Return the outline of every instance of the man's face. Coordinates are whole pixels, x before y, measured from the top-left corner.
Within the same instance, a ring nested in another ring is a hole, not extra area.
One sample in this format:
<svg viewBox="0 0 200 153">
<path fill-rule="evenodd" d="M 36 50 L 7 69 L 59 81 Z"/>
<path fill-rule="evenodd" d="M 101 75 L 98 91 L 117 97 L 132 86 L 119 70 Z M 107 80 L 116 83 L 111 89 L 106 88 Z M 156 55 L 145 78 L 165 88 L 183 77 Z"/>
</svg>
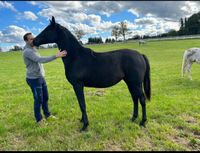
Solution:
<svg viewBox="0 0 200 153">
<path fill-rule="evenodd" d="M 32 46 L 33 46 L 33 38 L 34 40 L 33 34 L 32 36 L 31 34 L 27 36 L 27 40 L 28 38 L 27 43 Z"/>
</svg>

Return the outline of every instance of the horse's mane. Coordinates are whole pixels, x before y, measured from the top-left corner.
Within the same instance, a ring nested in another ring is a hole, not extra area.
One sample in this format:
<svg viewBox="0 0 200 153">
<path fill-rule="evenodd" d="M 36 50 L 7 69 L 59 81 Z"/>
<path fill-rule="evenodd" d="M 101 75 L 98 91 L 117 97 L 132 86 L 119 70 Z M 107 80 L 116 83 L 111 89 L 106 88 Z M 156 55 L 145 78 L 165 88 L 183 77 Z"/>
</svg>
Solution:
<svg viewBox="0 0 200 153">
<path fill-rule="evenodd" d="M 63 26 L 62 27 L 59 23 L 58 25 L 57 23 L 58 29 L 62 31 L 62 34 L 63 32 L 65 36 L 69 39 L 70 39 L 70 43 L 72 43 L 72 45 L 75 45 L 79 47 L 83 47 L 75 37 L 68 29 Z"/>
<path fill-rule="evenodd" d="M 65 27 L 58 24 L 59 30 L 61 30 L 64 34 L 70 41 L 71 46 L 76 46 L 77 51 L 82 52 L 88 53 L 92 55 L 93 57 L 95 52 L 92 50 L 93 49 L 87 48 L 82 46 L 75 36 L 66 28 Z"/>
</svg>

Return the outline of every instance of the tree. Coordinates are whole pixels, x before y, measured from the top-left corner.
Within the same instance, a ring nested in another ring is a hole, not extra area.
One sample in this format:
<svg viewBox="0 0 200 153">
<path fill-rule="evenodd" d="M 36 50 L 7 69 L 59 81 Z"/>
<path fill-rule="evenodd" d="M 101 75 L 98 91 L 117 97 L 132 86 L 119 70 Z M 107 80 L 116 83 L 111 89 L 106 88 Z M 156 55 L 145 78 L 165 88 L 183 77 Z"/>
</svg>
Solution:
<svg viewBox="0 0 200 153">
<path fill-rule="evenodd" d="M 185 19 L 184 23 L 182 17 L 180 20 L 180 24 L 181 22 L 180 28 L 178 32 L 179 35 L 187 35 L 200 34 L 200 12 L 195 14 L 194 14 L 188 18 L 185 18 Z"/>
<path fill-rule="evenodd" d="M 120 33 L 123 37 L 125 42 L 126 38 L 125 37 L 129 29 L 127 27 L 127 23 L 125 22 L 120 22 Z"/>
<path fill-rule="evenodd" d="M 184 31 L 187 36 L 188 33 L 188 20 L 185 16 L 185 18 Z"/>
<path fill-rule="evenodd" d="M 102 38 L 100 37 L 96 37 L 94 38 L 88 38 L 88 44 L 98 44 L 103 43 Z"/>
<path fill-rule="evenodd" d="M 79 42 L 80 40 L 86 33 L 82 30 L 80 30 L 76 28 L 74 28 L 74 33 L 76 36 L 78 40 Z"/>
<path fill-rule="evenodd" d="M 180 20 L 181 25 L 181 29 L 185 28 L 184 27 L 184 22 L 182 17 Z"/>
<path fill-rule="evenodd" d="M 2 52 L 2 48 L 0 46 L 0 52 Z"/>
<path fill-rule="evenodd" d="M 15 45 L 14 47 L 9 50 L 11 51 L 18 51 L 22 50 L 22 47 Z"/>
<path fill-rule="evenodd" d="M 168 32 L 168 34 L 166 35 L 171 36 L 176 36 L 177 35 L 177 31 L 172 29 Z"/>
<path fill-rule="evenodd" d="M 111 36 L 114 36 L 116 41 L 117 41 L 118 38 L 120 34 L 120 27 L 116 25 L 116 26 L 113 27 Z"/>
<path fill-rule="evenodd" d="M 114 43 L 116 41 L 113 39 L 112 38 L 111 43 Z"/>
</svg>

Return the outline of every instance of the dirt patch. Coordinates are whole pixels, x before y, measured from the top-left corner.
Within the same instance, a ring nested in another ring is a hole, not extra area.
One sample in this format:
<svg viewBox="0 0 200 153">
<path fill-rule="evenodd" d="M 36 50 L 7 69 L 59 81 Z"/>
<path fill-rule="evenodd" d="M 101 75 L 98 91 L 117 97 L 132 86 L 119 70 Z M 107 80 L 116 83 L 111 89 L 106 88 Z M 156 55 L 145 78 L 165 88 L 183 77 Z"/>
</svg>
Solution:
<svg viewBox="0 0 200 153">
<path fill-rule="evenodd" d="M 187 151 L 192 150 L 192 149 L 189 145 L 189 140 L 185 137 L 180 137 L 176 135 L 172 136 L 174 135 L 168 135 L 167 138 L 171 141 L 175 143 L 184 147 Z"/>
<path fill-rule="evenodd" d="M 187 114 L 183 114 L 179 117 L 182 119 L 186 122 L 189 123 L 196 123 L 197 122 L 195 118 Z"/>
<path fill-rule="evenodd" d="M 178 132 L 175 133 L 177 134 L 173 133 L 172 134 L 167 136 L 168 139 L 173 142 L 181 146 L 187 151 L 195 151 L 200 150 L 199 144 L 200 144 L 199 138 L 198 135 L 195 135 L 191 132 L 187 130 L 181 130 L 181 132 L 176 131 Z"/>
<path fill-rule="evenodd" d="M 138 146 L 136 147 L 140 149 L 137 150 L 144 150 L 148 151 L 153 150 L 154 146 L 155 147 L 153 143 L 152 141 L 151 143 L 151 139 L 148 137 L 144 137 L 146 138 L 137 138 L 135 141 L 135 146 Z"/>
<path fill-rule="evenodd" d="M 99 97 L 104 96 L 105 92 L 105 90 L 103 89 L 98 89 L 95 91 L 90 91 L 86 92 L 86 95 L 91 96 L 101 96 Z"/>
<path fill-rule="evenodd" d="M 112 141 L 110 142 L 109 142 L 104 145 L 105 151 L 123 151 L 120 145 Z"/>
</svg>

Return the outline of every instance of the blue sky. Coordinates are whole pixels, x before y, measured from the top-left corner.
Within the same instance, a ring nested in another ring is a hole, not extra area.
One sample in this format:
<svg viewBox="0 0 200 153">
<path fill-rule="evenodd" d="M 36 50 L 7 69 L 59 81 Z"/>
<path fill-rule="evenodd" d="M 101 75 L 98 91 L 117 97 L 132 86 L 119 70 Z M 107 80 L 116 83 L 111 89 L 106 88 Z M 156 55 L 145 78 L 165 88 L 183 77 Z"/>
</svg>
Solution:
<svg viewBox="0 0 200 153">
<path fill-rule="evenodd" d="M 86 43 L 89 37 L 101 36 L 104 40 L 107 38 L 111 38 L 111 33 L 112 27 L 122 21 L 127 22 L 128 27 L 132 33 L 126 36 L 127 38 L 136 35 L 156 35 L 167 32 L 171 29 L 179 30 L 179 21 L 181 17 L 188 17 L 191 15 L 200 11 L 200 1 L 127 1 L 39 1 L 41 2 L 33 1 L 0 1 L 0 47 L 5 51 L 11 48 L 15 45 L 23 46 L 24 42 L 22 38 L 26 32 L 31 32 L 35 35 L 39 34 L 49 23 L 51 16 L 55 16 L 56 21 L 67 28 L 73 33 L 73 28 L 77 28 L 84 31 L 86 34 L 81 40 Z"/>
</svg>

